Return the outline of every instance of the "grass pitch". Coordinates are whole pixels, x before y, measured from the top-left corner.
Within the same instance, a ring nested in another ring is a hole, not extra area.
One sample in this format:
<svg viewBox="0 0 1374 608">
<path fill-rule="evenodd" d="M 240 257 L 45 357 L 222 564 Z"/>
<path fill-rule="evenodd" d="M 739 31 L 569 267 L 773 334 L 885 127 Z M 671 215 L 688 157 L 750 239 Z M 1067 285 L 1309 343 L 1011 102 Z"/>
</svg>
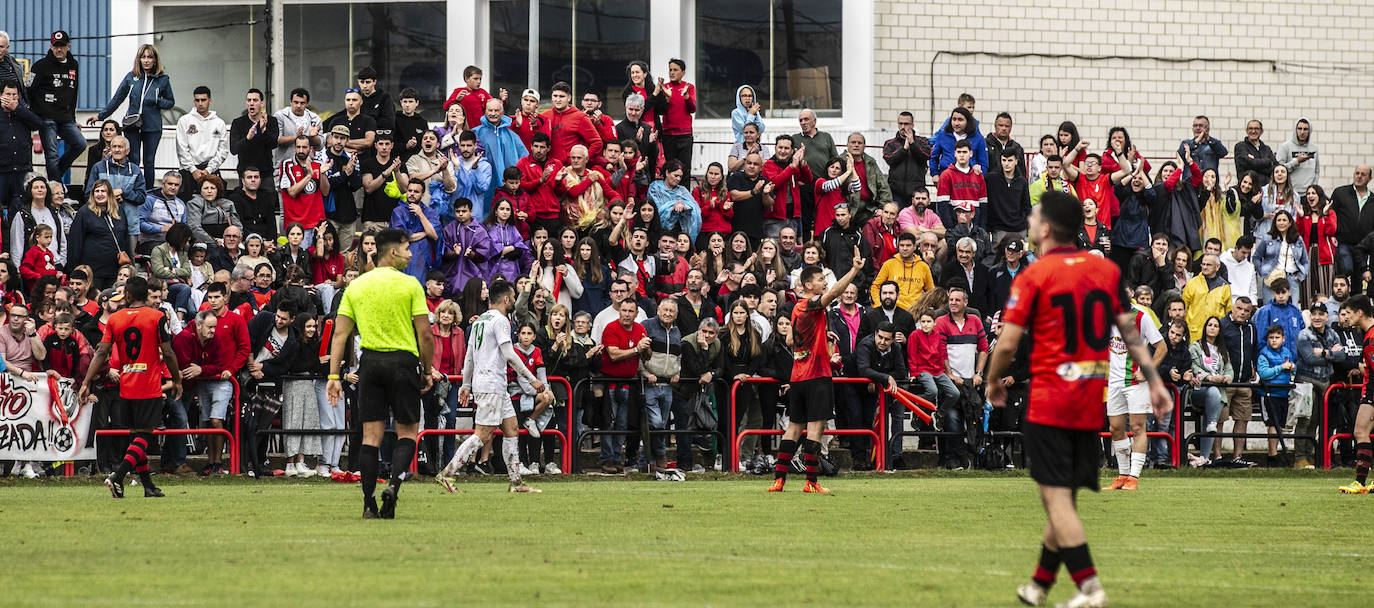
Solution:
<svg viewBox="0 0 1374 608">
<path fill-rule="evenodd" d="M 1022 474 L 967 473 L 958 475 L 847 476 L 825 480 L 835 496 L 803 495 L 797 479 L 783 495 L 766 494 L 767 479 L 732 476 L 682 483 L 576 478 L 532 480 L 542 495 L 508 495 L 503 477 L 469 480 L 452 496 L 430 480 L 406 483 L 394 521 L 362 521 L 358 487 L 325 481 L 158 479 L 169 497 L 145 500 L 135 485 L 123 501 L 113 500 L 97 481 L 0 481 L 0 513 L 8 555 L 0 604 L 18 606 L 176 605 L 183 606 L 455 606 L 467 604 L 573 606 L 1015 606 L 1014 586 L 1028 579 L 1036 561 L 1043 518 L 1033 483 Z M 1373 497 L 1337 495 L 1335 489 L 1350 473 L 1241 471 L 1225 475 L 1147 474 L 1138 493 L 1090 493 L 1079 497 L 1093 554 L 1114 606 L 1353 606 L 1368 598 Z M 1050 602 L 1066 601 L 1073 585 L 1062 571 Z"/>
</svg>

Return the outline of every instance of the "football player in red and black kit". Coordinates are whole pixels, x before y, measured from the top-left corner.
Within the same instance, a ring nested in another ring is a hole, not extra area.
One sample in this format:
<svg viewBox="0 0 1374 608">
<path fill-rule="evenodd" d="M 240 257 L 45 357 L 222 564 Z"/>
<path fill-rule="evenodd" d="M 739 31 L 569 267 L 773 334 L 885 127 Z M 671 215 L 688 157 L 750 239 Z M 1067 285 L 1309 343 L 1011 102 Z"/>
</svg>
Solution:
<svg viewBox="0 0 1374 608">
<path fill-rule="evenodd" d="M 791 318 L 793 327 L 789 345 L 793 350 L 794 361 L 791 374 L 787 412 L 789 423 L 779 447 L 775 469 L 775 480 L 768 492 L 783 492 L 789 465 L 804 429 L 806 435 L 801 444 L 807 479 L 802 492 L 828 494 L 832 492 L 818 484 L 817 477 L 821 437 L 826 421 L 834 416 L 834 398 L 826 315 L 829 306 L 845 289 L 857 275 L 865 262 L 856 246 L 851 269 L 828 289 L 821 268 L 813 266 L 804 268 L 799 277 L 806 298 L 795 305 Z"/>
<path fill-rule="evenodd" d="M 1099 489 L 1100 442 L 1098 432 L 1103 426 L 1105 411 L 1103 398 L 1108 376 L 1111 326 L 1114 322 L 1148 383 L 1153 411 L 1162 419 L 1172 408 L 1172 401 L 1134 324 L 1129 298 L 1123 291 L 1118 267 L 1100 256 L 1072 247 L 1083 218 L 1082 204 L 1070 194 L 1048 191 L 1030 215 L 1030 234 L 1035 237 L 1043 256 L 1015 278 L 1002 316 L 1003 328 L 989 365 L 988 377 L 1001 378 L 1012 360 L 1023 334 L 1029 331 L 1032 341 L 1030 364 L 1032 374 L 1023 440 L 1032 478 L 1038 483 L 1047 518 L 1039 564 L 1031 582 L 1018 587 L 1018 597 L 1027 605 L 1043 605 L 1061 563 L 1067 567 L 1079 590 L 1064 606 L 1075 608 L 1106 606 L 1107 599 L 1089 553 L 1084 528 L 1075 508 L 1078 488 Z M 990 383 L 986 392 L 990 402 L 999 408 L 1006 404 L 1006 389 L 1001 383 Z"/>
<path fill-rule="evenodd" d="M 162 370 L 180 370 L 172 349 L 168 322 L 162 310 L 146 306 L 148 290 L 146 279 L 135 276 L 125 281 L 123 297 L 128 306 L 111 314 L 103 330 L 103 336 L 79 393 L 79 401 L 84 402 L 94 381 L 103 371 L 114 349 L 122 365 L 119 378 L 119 397 L 125 401 L 131 421 L 132 438 L 123 460 L 104 482 L 114 498 L 124 498 L 123 480 L 130 471 L 136 471 L 144 488 L 144 497 L 163 497 L 163 493 L 152 484 L 146 451 L 153 438 L 153 430 L 162 423 L 164 402 Z M 170 374 L 173 385 L 174 399 L 181 399 L 182 387 L 180 374 Z"/>
<path fill-rule="evenodd" d="M 1355 420 L 1353 433 L 1356 446 L 1356 477 L 1354 482 L 1339 488 L 1340 492 L 1348 494 L 1367 494 L 1374 493 L 1374 488 L 1366 482 L 1374 457 L 1374 452 L 1371 445 L 1371 430 L 1374 426 L 1374 365 L 1374 301 L 1363 294 L 1349 298 L 1341 307 L 1341 312 L 1347 316 L 1352 325 L 1358 328 L 1363 334 L 1363 343 L 1361 365 L 1365 380 L 1365 386 Z"/>
</svg>

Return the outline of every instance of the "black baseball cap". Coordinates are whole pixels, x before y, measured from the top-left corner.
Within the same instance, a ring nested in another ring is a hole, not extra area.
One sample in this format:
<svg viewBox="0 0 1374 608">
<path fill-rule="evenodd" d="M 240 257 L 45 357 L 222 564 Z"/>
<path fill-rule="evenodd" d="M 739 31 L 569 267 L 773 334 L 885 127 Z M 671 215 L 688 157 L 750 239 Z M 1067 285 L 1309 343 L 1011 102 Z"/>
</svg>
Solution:
<svg viewBox="0 0 1374 608">
<path fill-rule="evenodd" d="M 68 33 L 62 30 L 59 30 L 52 33 L 50 37 L 50 43 L 54 46 L 70 46 L 70 37 Z"/>
</svg>

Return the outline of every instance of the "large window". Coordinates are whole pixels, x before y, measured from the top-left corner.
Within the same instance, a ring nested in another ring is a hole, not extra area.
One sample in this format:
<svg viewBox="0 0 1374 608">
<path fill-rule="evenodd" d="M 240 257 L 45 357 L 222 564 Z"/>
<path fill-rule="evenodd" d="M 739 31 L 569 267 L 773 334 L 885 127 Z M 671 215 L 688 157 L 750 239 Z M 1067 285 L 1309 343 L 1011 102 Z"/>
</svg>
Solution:
<svg viewBox="0 0 1374 608">
<path fill-rule="evenodd" d="M 285 10 L 285 81 L 287 90 L 301 85 L 311 91 L 311 107 L 322 114 L 342 110 L 344 90 L 356 86 L 356 72 L 366 66 L 372 66 L 378 73 L 378 88 L 388 92 L 398 103 L 400 91 L 408 86 L 418 91 L 421 105 L 431 120 L 442 120 L 440 106 L 448 94 L 445 82 L 446 11 L 444 2 L 409 2 L 405 3 L 310 4 L 288 5 Z"/>
<path fill-rule="evenodd" d="M 490 5 L 492 75 L 488 74 L 484 82 L 494 90 L 506 87 L 513 102 L 523 89 L 532 87 L 541 92 L 546 106 L 549 87 L 559 81 L 570 82 L 577 100 L 587 90 L 599 90 L 605 100 L 603 111 L 612 116 L 619 116 L 624 106 L 620 94 L 626 82 L 626 66 L 633 60 L 647 60 L 649 56 L 648 0 L 491 0 Z"/>
<path fill-rule="evenodd" d="M 728 118 L 735 105 L 735 92 L 740 85 L 749 84 L 756 88 L 758 101 L 769 115 L 794 115 L 803 108 L 811 108 L 823 116 L 839 116 L 842 105 L 842 20 L 843 2 L 836 0 L 696 0 L 697 65 L 695 69 L 699 99 L 697 118 Z"/>
<path fill-rule="evenodd" d="M 284 91 L 279 92 L 282 100 L 290 89 L 302 86 L 311 92 L 311 107 L 322 115 L 343 109 L 343 90 L 356 86 L 354 74 L 364 66 L 372 66 L 379 74 L 378 86 L 398 101 L 401 88 L 415 87 L 430 119 L 441 120 L 439 108 L 447 95 L 445 65 L 446 23 L 444 2 L 410 2 L 406 3 L 290 4 L 284 8 Z M 211 87 L 219 114 L 227 120 L 241 113 L 243 92 L 251 87 L 267 90 L 266 14 L 261 6 L 158 6 L 154 11 L 155 28 L 165 30 L 256 20 L 259 24 L 160 35 L 157 42 L 177 100 L 176 118 L 190 109 L 193 88 L 202 84 Z M 114 62 L 116 66 L 132 65 L 132 59 Z"/>
<path fill-rule="evenodd" d="M 172 87 L 177 106 L 164 114 L 171 122 L 192 109 L 192 92 L 197 86 L 204 85 L 211 88 L 217 111 L 227 122 L 242 111 L 243 91 L 255 87 L 265 90 L 267 53 L 264 26 L 235 25 L 220 28 L 160 34 L 155 41 Z M 265 16 L 261 6 L 203 6 L 159 6 L 154 9 L 154 19 L 157 30 L 170 30 L 256 20 L 261 24 Z M 134 58 L 112 58 L 112 70 L 121 76 L 132 67 Z"/>
</svg>

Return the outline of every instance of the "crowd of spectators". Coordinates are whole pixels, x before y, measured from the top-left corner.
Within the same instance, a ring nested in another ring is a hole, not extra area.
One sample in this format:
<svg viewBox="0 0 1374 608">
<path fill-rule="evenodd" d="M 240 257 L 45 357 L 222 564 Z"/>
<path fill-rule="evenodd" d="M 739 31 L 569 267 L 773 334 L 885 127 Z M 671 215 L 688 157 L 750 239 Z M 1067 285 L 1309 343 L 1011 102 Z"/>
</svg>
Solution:
<svg viewBox="0 0 1374 608">
<path fill-rule="evenodd" d="M 94 144 L 73 138 L 77 65 L 65 32 L 55 32 L 48 55 L 26 75 L 0 73 L 0 192 L 6 212 L 0 283 L 9 331 L 0 330 L 0 347 L 10 369 L 75 377 L 101 335 L 102 319 L 121 304 L 121 280 L 135 273 L 152 277 L 152 300 L 173 318 L 187 399 L 167 403 L 169 428 L 195 423 L 222 428 L 232 419 L 232 379 L 256 405 L 274 390 L 283 429 L 339 430 L 349 428 L 346 411 L 327 405 L 319 378 L 339 297 L 354 277 L 371 269 L 375 231 L 391 226 L 411 234 L 410 274 L 425 287 L 435 322 L 437 374 L 461 370 L 468 324 L 483 310 L 485 284 L 499 277 L 517 283 L 517 349 L 532 370 L 588 384 L 584 395 L 561 393 L 550 424 L 561 429 L 719 431 L 728 428 L 729 382 L 759 377 L 736 390 L 740 428 L 778 428 L 791 365 L 790 316 L 801 268 L 820 267 L 829 281 L 861 257 L 865 267 L 829 312 L 833 371 L 872 382 L 837 386 L 836 428 L 874 429 L 880 389 L 905 384 L 939 408 L 931 426 L 890 406 L 889 460 L 879 462 L 869 439 L 845 439 L 856 469 L 905 466 L 902 431 L 940 431 L 918 440 L 951 469 L 974 464 L 968 431 L 982 422 L 986 381 L 1009 386 L 1013 406 L 990 416 L 990 430 L 1016 430 L 1028 382 L 1027 351 L 1005 378 L 983 378 L 1013 279 L 1037 258 L 1026 233 L 1032 208 L 1049 189 L 1071 193 L 1084 202 L 1079 245 L 1118 263 L 1136 307 L 1161 329 L 1164 375 L 1181 390 L 1183 408 L 1196 407 L 1200 431 L 1245 430 L 1257 403 L 1268 427 L 1313 438 L 1326 385 L 1358 379 L 1360 337 L 1341 320 L 1340 303 L 1370 288 L 1374 229 L 1367 165 L 1327 196 L 1311 122 L 1301 118 L 1275 149 L 1255 119 L 1232 148 L 1212 135 L 1208 118 L 1197 115 L 1171 159 L 1150 163 L 1121 126 L 1095 146 L 1068 120 L 1028 149 L 1015 140 L 1013 116 L 1000 111 L 983 134 L 974 97 L 964 94 L 930 138 L 920 136 L 911 112 L 897 114 L 895 136 L 871 147 L 861 133 L 831 135 L 803 108 L 794 130 L 760 108 L 752 85 L 738 87 L 729 160 L 691 175 L 697 93 L 678 58 L 657 78 L 643 61 L 630 62 L 620 121 L 601 110 L 607 91 L 583 91 L 578 104 L 568 83 L 514 93 L 482 89 L 483 70 L 467 67 L 462 85 L 427 117 L 414 90 L 382 91 L 373 68 L 362 68 L 341 109 L 317 114 L 304 87 L 289 91 L 289 105 L 273 113 L 258 88 L 244 93 L 244 111 L 225 123 L 207 86 L 194 88 L 193 109 L 175 122 L 177 168 L 158 176 L 152 165 L 163 129 L 161 112 L 175 103 L 164 62 L 153 45 L 140 46 L 132 69 L 91 124 L 104 120 Z M 669 464 L 670 442 L 679 468 L 699 472 L 698 453 L 736 459 L 745 470 L 771 471 L 766 440 L 750 436 L 737 455 L 692 435 L 652 434 L 645 455 L 634 432 L 600 436 L 600 472 Z M 339 472 L 346 430 L 337 435 L 285 436 L 288 476 Z M 425 427 L 450 428 L 462 423 L 453 385 L 440 378 L 425 400 Z M 1194 466 L 1249 466 L 1242 441 L 1204 439 L 1188 458 Z M 558 473 L 555 444 L 547 438 L 523 444 L 530 473 Z M 120 408 L 108 384 L 95 390 L 102 425 L 119 426 Z M 163 470 L 187 473 L 185 440 L 172 438 L 163 449 Z M 691 407 L 705 398 L 720 414 L 719 429 L 693 428 Z M 1332 403 L 1333 426 L 1349 430 L 1355 397 L 1340 390 Z M 450 458 L 453 441 L 422 445 L 423 467 Z M 252 472 L 265 475 L 265 442 L 252 442 L 243 455 Z M 211 438 L 203 474 L 221 472 L 223 447 Z M 45 167 L 35 174 L 29 145 L 34 131 L 42 133 Z M 63 182 L 83 149 L 91 162 L 82 182 Z M 1313 441 L 1294 441 L 1299 466 L 1313 464 Z M 512 374 L 511 396 L 529 416 L 533 405 Z M 563 408 L 572 397 L 583 414 L 567 429 Z M 1158 466 L 1170 461 L 1162 442 L 1150 454 Z M 1288 465 L 1271 445 L 1268 463 Z M 101 470 L 119 452 L 102 450 Z M 107 120 L 131 99 L 123 119 Z"/>
</svg>

